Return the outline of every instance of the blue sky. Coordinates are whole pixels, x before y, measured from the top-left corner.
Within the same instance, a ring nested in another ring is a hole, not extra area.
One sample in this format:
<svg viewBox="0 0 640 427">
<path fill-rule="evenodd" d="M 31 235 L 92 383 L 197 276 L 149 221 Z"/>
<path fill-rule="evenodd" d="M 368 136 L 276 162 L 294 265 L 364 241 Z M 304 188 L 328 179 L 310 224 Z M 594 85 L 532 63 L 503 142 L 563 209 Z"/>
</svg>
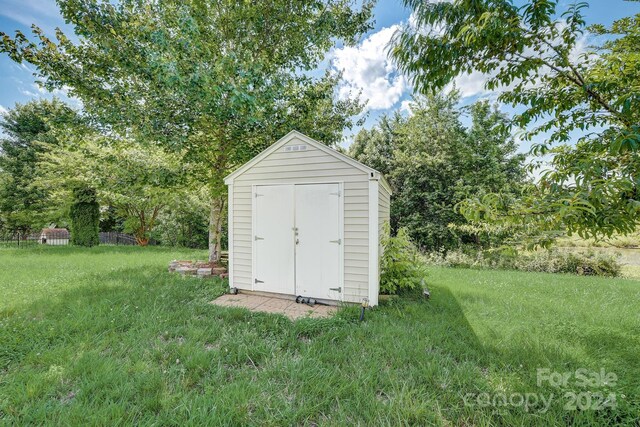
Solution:
<svg viewBox="0 0 640 427">
<path fill-rule="evenodd" d="M 342 97 L 361 90 L 363 99 L 368 99 L 366 128 L 373 126 L 380 115 L 399 109 L 407 113 L 407 107 L 411 97 L 411 87 L 407 80 L 397 72 L 385 55 L 384 48 L 396 28 L 409 20 L 410 12 L 397 0 L 381 0 L 377 3 L 374 14 L 375 25 L 373 30 L 366 34 L 357 46 L 334 49 L 329 53 L 326 64 L 344 72 L 344 84 L 340 91 Z M 27 32 L 31 23 L 35 23 L 52 36 L 55 27 L 62 27 L 66 33 L 71 33 L 71 29 L 66 27 L 59 13 L 55 0 L 0 0 L 0 31 L 11 34 L 18 29 Z M 37 97 L 52 96 L 38 87 L 31 66 L 16 64 L 5 55 L 0 55 L 0 111 L 10 108 L 17 102 L 23 103 Z M 597 23 L 608 24 L 619 18 L 640 12 L 640 3 L 628 2 L 621 0 L 591 0 L 585 14 L 588 23 Z M 463 96 L 462 103 L 467 104 L 481 98 L 492 98 L 496 95 L 483 89 L 483 79 L 481 75 L 461 76 L 456 83 Z M 352 132 L 348 132 L 343 146 L 349 145 Z M 61 90 L 54 95 L 67 99 Z M 511 108 L 503 107 L 506 112 L 511 112 Z M 527 147 L 522 146 L 521 150 L 526 151 Z"/>
</svg>

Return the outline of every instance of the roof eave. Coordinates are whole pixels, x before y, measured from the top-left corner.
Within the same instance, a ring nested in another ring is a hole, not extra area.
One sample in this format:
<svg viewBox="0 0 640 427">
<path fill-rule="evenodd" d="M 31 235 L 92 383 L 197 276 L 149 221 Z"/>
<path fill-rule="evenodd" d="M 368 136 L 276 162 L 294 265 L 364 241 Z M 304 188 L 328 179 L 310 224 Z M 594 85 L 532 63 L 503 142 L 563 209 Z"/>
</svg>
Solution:
<svg viewBox="0 0 640 427">
<path fill-rule="evenodd" d="M 231 185 L 235 179 L 267 156 L 272 153 L 295 137 L 296 137 L 328 154 L 357 168 L 368 174 L 372 172 L 379 175 L 379 172 L 353 159 L 322 143 L 311 138 L 296 130 L 292 130 L 280 139 L 257 155 L 249 161 L 224 178 L 225 185 Z"/>
</svg>

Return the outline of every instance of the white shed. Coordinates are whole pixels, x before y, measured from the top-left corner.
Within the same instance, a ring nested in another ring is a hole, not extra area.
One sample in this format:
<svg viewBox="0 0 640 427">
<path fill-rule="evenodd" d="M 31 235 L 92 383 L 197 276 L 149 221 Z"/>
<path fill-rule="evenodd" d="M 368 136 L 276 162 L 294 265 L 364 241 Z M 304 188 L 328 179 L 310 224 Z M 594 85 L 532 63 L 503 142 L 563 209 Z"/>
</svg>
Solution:
<svg viewBox="0 0 640 427">
<path fill-rule="evenodd" d="M 380 238 L 384 223 L 389 221 L 391 189 L 380 173 L 331 148 L 296 131 L 292 131 L 224 179 L 228 186 L 229 284 L 241 292 L 276 293 L 293 297 L 298 296 L 311 297 L 327 303 L 347 302 L 360 303 L 366 298 L 370 305 L 378 305 Z"/>
<path fill-rule="evenodd" d="M 70 238 L 70 234 L 68 230 L 64 228 L 45 228 L 42 229 L 39 242 L 42 244 L 53 245 L 68 245 Z"/>
</svg>

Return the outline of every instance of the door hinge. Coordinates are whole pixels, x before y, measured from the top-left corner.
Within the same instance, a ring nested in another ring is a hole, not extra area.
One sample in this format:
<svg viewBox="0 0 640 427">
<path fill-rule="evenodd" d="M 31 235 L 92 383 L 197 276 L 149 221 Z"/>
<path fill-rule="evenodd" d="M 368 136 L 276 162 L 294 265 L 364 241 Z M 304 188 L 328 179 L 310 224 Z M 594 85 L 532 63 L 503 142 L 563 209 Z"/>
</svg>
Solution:
<svg viewBox="0 0 640 427">
<path fill-rule="evenodd" d="M 342 288 L 340 287 L 336 287 L 338 288 L 329 288 L 329 290 L 334 291 L 338 291 L 336 292 L 341 293 Z"/>
<path fill-rule="evenodd" d="M 341 245 L 342 241 L 341 239 L 336 239 L 338 240 L 333 240 L 329 242 L 332 243 L 338 243 L 336 244 Z"/>
<path fill-rule="evenodd" d="M 337 191 L 339 192 L 332 192 L 328 194 L 333 195 L 340 197 L 341 195 L 341 191 Z"/>
<path fill-rule="evenodd" d="M 255 193 L 255 196 L 256 198 L 260 196 L 265 196 L 263 194 Z"/>
<path fill-rule="evenodd" d="M 256 278 L 255 277 L 254 282 L 255 284 L 262 283 L 263 283 L 265 282 L 260 280 Z"/>
<path fill-rule="evenodd" d="M 264 240 L 264 238 L 258 236 L 254 236 L 254 240 L 256 241 L 260 240 Z"/>
</svg>

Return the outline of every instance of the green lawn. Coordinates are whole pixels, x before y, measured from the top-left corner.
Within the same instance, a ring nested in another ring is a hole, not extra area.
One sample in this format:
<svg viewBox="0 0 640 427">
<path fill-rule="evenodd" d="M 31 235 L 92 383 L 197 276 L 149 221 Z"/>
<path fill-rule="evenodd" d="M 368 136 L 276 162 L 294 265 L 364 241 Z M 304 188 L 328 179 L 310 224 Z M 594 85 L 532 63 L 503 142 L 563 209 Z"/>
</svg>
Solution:
<svg viewBox="0 0 640 427">
<path fill-rule="evenodd" d="M 0 424 L 42 424 L 47 423 L 85 425 L 139 424 L 148 425 L 223 424 L 287 425 L 298 424 L 356 425 L 404 424 L 473 425 L 634 425 L 640 412 L 640 282 L 624 279 L 605 279 L 516 272 L 430 269 L 431 301 L 398 301 L 368 312 L 364 323 L 357 322 L 358 307 L 343 308 L 334 319 L 290 321 L 282 317 L 213 306 L 207 303 L 224 291 L 224 282 L 170 276 L 165 270 L 169 260 L 204 258 L 203 252 L 154 248 L 105 247 L 86 249 L 52 248 L 0 249 Z M 538 368 L 562 373 L 585 369 L 584 373 L 604 371 L 618 376 L 606 386 L 581 387 L 573 376 L 564 389 L 535 381 Z M 600 410 L 569 410 L 573 391 L 585 406 L 587 398 Z M 599 402 L 599 392 L 616 397 L 615 405 Z M 547 411 L 543 402 L 533 403 L 533 395 L 552 400 Z M 525 411 L 517 396 L 526 396 L 531 405 Z M 512 402 L 502 405 L 502 395 Z M 484 405 L 485 396 L 495 403 Z"/>
</svg>

